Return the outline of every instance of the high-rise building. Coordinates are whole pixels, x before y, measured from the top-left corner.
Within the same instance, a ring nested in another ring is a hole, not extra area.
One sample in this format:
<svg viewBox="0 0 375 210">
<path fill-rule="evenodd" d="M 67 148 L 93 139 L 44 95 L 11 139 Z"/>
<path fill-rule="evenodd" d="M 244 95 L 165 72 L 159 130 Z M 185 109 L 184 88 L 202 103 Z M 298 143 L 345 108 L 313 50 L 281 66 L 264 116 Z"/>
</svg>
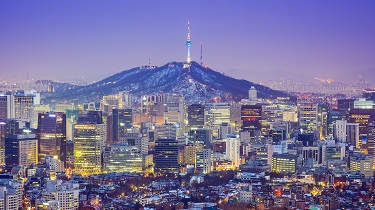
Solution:
<svg viewBox="0 0 375 210">
<path fill-rule="evenodd" d="M 375 160 L 375 124 L 372 123 L 368 125 L 367 138 L 367 150 L 369 155 Z"/>
<path fill-rule="evenodd" d="M 250 132 L 250 135 L 253 136 L 255 131 L 259 131 L 261 130 L 262 110 L 262 106 L 258 105 L 242 105 L 241 108 L 241 130 L 244 131 Z"/>
<path fill-rule="evenodd" d="M 249 100 L 254 101 L 258 100 L 257 99 L 257 91 L 254 86 L 251 86 L 250 90 L 249 88 Z"/>
<path fill-rule="evenodd" d="M 354 101 L 354 108 L 357 109 L 373 109 L 374 107 L 374 101 L 370 100 L 366 100 L 365 98 L 361 98 L 359 99 Z"/>
<path fill-rule="evenodd" d="M 3 94 L 5 93 L 0 93 L 0 119 L 4 119 L 11 118 L 11 108 L 10 110 L 11 104 L 11 96 L 9 95 Z"/>
<path fill-rule="evenodd" d="M 188 123 L 189 127 L 193 128 L 204 127 L 205 123 L 204 118 L 205 108 L 203 104 L 193 104 L 188 106 Z"/>
<path fill-rule="evenodd" d="M 350 171 L 355 172 L 359 172 L 365 175 L 365 177 L 372 177 L 373 175 L 373 169 L 374 163 L 373 158 L 371 155 L 368 155 L 360 157 L 355 157 L 351 156 L 350 159 Z"/>
<path fill-rule="evenodd" d="M 360 134 L 359 140 L 359 144 L 356 146 L 361 147 L 362 143 L 362 142 L 367 140 L 368 126 L 371 123 L 375 123 L 375 109 L 356 109 L 352 108 L 354 109 L 350 109 L 348 122 L 353 123 L 358 123 L 359 125 L 359 136 Z"/>
<path fill-rule="evenodd" d="M 124 138 L 127 129 L 132 128 L 133 124 L 132 109 L 114 109 L 112 110 L 113 130 L 113 134 L 114 142 L 117 142 L 121 140 L 121 138 Z"/>
<path fill-rule="evenodd" d="M 4 120 L 0 119 L 0 164 L 1 166 L 5 165 L 5 138 L 7 135 L 6 130 L 7 132 L 6 121 L 7 120 Z"/>
<path fill-rule="evenodd" d="M 35 134 L 16 134 L 14 135 L 8 135 L 5 139 L 5 160 L 6 170 L 9 171 L 15 166 L 23 166 L 27 167 L 33 164 L 38 164 L 38 140 Z"/>
<path fill-rule="evenodd" d="M 337 111 L 330 111 L 329 113 L 328 111 L 327 124 L 327 135 L 331 137 L 333 137 L 334 127 L 334 123 L 338 120 L 342 120 L 343 116 L 342 116 L 341 112 Z"/>
<path fill-rule="evenodd" d="M 103 171 L 107 173 L 112 172 L 131 172 L 140 173 L 146 168 L 145 164 L 144 157 L 140 152 L 137 147 L 133 146 L 129 146 L 123 143 L 117 143 L 112 145 L 111 145 L 105 149 L 103 160 Z"/>
<path fill-rule="evenodd" d="M 359 129 L 359 123 L 349 123 L 345 120 L 336 120 L 333 127 L 333 138 L 338 141 L 340 142 L 344 142 L 354 146 L 355 147 L 360 148 L 359 141 L 360 141 L 359 136 L 360 138 Z"/>
<path fill-rule="evenodd" d="M 178 156 L 179 156 L 178 143 L 176 139 L 165 138 L 163 139 L 157 139 L 155 143 L 155 161 L 154 159 L 155 165 L 155 172 L 166 173 L 176 173 L 179 171 L 179 167 Z"/>
<path fill-rule="evenodd" d="M 38 141 L 39 147 L 39 160 L 41 163 L 45 163 L 45 156 L 58 156 L 59 160 L 65 163 L 66 159 L 66 114 L 61 112 L 52 112 L 48 113 L 40 113 L 38 116 L 38 127 L 37 132 L 39 143 Z"/>
<path fill-rule="evenodd" d="M 106 139 L 106 126 L 103 122 L 101 116 L 101 112 L 90 111 L 86 114 L 82 114 L 78 116 L 77 122 L 74 126 L 74 172 L 80 174 L 85 175 L 96 174 L 101 173 L 102 169 L 102 156 Z"/>
<path fill-rule="evenodd" d="M 226 139 L 226 158 L 232 162 L 232 166 L 236 168 L 240 165 L 240 144 L 241 146 L 240 139 L 236 136 L 228 136 Z"/>
<path fill-rule="evenodd" d="M 310 102 L 306 99 L 298 99 L 297 103 L 298 109 L 298 116 L 299 126 L 305 131 L 316 131 L 317 129 L 317 104 Z"/>
<path fill-rule="evenodd" d="M 223 103 L 214 103 L 210 104 L 207 104 L 205 107 L 205 120 L 206 126 L 213 127 L 217 127 L 221 125 L 224 122 L 230 123 L 230 105 Z"/>
<path fill-rule="evenodd" d="M 162 125 L 157 125 L 155 128 L 155 132 L 157 140 L 158 139 L 165 138 L 172 139 L 176 139 L 177 137 L 177 129 L 176 125 L 172 124 L 164 124 Z"/>
<path fill-rule="evenodd" d="M 204 148 L 210 148 L 210 147 L 212 140 L 212 131 L 208 129 L 195 129 L 189 131 L 189 142 L 193 144 L 199 144 L 203 145 Z"/>
<path fill-rule="evenodd" d="M 364 98 L 374 101 L 375 101 L 375 89 L 364 89 L 362 93 Z"/>
</svg>

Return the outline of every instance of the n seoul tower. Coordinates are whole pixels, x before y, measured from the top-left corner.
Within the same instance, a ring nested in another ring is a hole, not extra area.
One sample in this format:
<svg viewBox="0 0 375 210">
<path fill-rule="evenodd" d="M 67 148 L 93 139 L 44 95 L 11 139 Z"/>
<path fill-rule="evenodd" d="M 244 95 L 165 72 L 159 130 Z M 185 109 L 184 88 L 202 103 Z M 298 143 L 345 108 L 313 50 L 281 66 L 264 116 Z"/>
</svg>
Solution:
<svg viewBox="0 0 375 210">
<path fill-rule="evenodd" d="M 187 48 L 188 52 L 187 50 L 188 54 L 187 58 L 187 62 L 189 65 L 191 60 L 190 53 L 191 42 L 190 37 L 190 23 L 188 19 L 188 32 L 186 44 Z"/>
</svg>

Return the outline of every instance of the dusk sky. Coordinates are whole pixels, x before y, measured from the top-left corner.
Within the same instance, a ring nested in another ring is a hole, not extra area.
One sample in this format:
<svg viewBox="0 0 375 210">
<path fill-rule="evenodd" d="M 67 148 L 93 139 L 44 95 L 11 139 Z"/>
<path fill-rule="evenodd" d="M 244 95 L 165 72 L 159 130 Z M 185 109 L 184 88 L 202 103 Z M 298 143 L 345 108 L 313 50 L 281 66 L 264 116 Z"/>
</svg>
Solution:
<svg viewBox="0 0 375 210">
<path fill-rule="evenodd" d="M 0 78 L 7 80 L 13 79 L 24 80 L 28 71 L 29 78 L 38 79 L 73 78 L 85 76 L 109 76 L 120 71 L 147 64 L 150 56 L 152 65 L 160 66 L 172 61 L 185 61 L 187 52 L 185 44 L 187 33 L 187 20 L 191 22 L 192 60 L 199 61 L 201 40 L 203 43 L 203 60 L 206 65 L 215 70 L 240 78 L 251 80 L 252 72 L 284 71 L 324 78 L 342 74 L 349 71 L 375 70 L 375 0 L 317 0 L 309 1 L 285 0 L 253 1 L 249 0 L 237 1 L 131 1 L 115 0 L 109 1 L 81 0 L 49 1 L 51 0 L 25 1 L 2 0 L 0 4 Z"/>
</svg>

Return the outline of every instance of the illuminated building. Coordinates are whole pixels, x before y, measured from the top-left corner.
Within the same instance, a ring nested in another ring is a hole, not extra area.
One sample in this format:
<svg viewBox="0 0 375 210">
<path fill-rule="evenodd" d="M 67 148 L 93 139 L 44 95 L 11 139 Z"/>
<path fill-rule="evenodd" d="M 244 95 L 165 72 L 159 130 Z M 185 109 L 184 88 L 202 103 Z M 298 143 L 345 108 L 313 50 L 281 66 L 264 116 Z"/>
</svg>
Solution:
<svg viewBox="0 0 375 210">
<path fill-rule="evenodd" d="M 39 93 L 35 94 L 15 93 L 13 97 L 14 99 L 14 104 L 12 100 L 13 106 L 13 110 L 11 110 L 12 116 L 14 113 L 14 117 L 13 115 L 12 118 L 29 119 L 31 118 L 31 111 L 34 105 L 36 105 L 40 104 L 40 95 Z"/>
<path fill-rule="evenodd" d="M 128 128 L 132 128 L 133 124 L 133 122 L 132 109 L 114 109 L 112 110 L 113 130 L 113 138 L 114 142 L 116 142 L 120 141 L 121 138 L 125 138 L 124 137 Z"/>
<path fill-rule="evenodd" d="M 373 101 L 375 101 L 375 90 L 373 89 L 364 89 L 362 93 L 364 98 L 369 99 Z"/>
<path fill-rule="evenodd" d="M 297 161 L 297 157 L 296 155 L 284 153 L 285 154 L 273 154 L 272 159 L 272 172 L 281 173 L 279 172 L 290 173 L 295 173 L 296 171 Z"/>
<path fill-rule="evenodd" d="M 218 138 L 220 139 L 224 139 L 229 135 L 233 135 L 235 131 L 235 129 L 231 124 L 227 123 L 222 123 L 219 128 L 219 133 Z"/>
<path fill-rule="evenodd" d="M 74 110 L 75 106 L 74 107 L 74 103 L 65 103 L 63 104 L 56 104 L 56 106 L 55 111 L 57 112 L 61 112 L 66 113 L 68 109 L 69 110 Z"/>
<path fill-rule="evenodd" d="M 315 131 L 317 128 L 317 104 L 310 102 L 306 99 L 298 99 L 297 105 L 298 107 L 298 117 L 299 125 L 303 130 L 308 131 Z"/>
<path fill-rule="evenodd" d="M 354 101 L 354 108 L 357 109 L 373 109 L 374 107 L 373 108 L 374 101 L 370 100 L 367 100 L 363 98 L 361 98 L 359 99 Z"/>
<path fill-rule="evenodd" d="M 345 155 L 345 144 L 339 143 L 336 144 L 334 140 L 325 140 L 319 142 L 321 147 L 321 163 L 324 165 L 328 165 L 327 162 L 327 161 L 336 160 L 343 160 L 343 159 Z"/>
<path fill-rule="evenodd" d="M 176 125 L 172 124 L 165 124 L 161 125 L 156 125 L 155 131 L 156 137 L 157 138 L 162 139 L 160 138 L 176 139 L 177 137 L 177 129 Z"/>
<path fill-rule="evenodd" d="M 348 122 L 353 123 L 358 123 L 359 125 L 359 142 L 357 146 L 357 147 L 361 147 L 362 143 L 362 141 L 366 141 L 367 139 L 368 125 L 373 122 L 375 122 L 375 109 L 356 109 L 352 108 L 354 109 L 350 109 Z"/>
<path fill-rule="evenodd" d="M 172 172 L 177 173 L 179 170 L 178 155 L 179 157 L 178 143 L 176 139 L 165 138 L 163 139 L 157 139 L 155 143 L 155 161 L 154 159 L 155 165 L 155 172 L 165 173 Z"/>
<path fill-rule="evenodd" d="M 191 61 L 190 52 L 191 43 L 190 36 L 190 23 L 188 20 L 188 32 L 186 44 L 187 48 L 187 54 L 188 52 L 187 57 L 187 62 L 189 65 Z"/>
<path fill-rule="evenodd" d="M 120 142 L 123 143 L 124 143 L 130 146 L 135 146 L 140 153 L 143 154 L 148 154 L 148 137 L 146 136 L 144 136 L 140 133 L 132 133 L 128 132 L 130 133 L 126 133 L 124 137 L 122 138 Z"/>
<path fill-rule="evenodd" d="M 45 104 L 41 104 L 39 105 L 35 105 L 33 106 L 31 115 L 30 120 L 30 127 L 33 129 L 37 129 L 38 127 L 38 118 L 40 113 L 47 113 L 51 111 L 51 109 L 49 105 Z"/>
<path fill-rule="evenodd" d="M 373 159 L 374 161 L 375 159 L 375 124 L 372 124 L 372 123 L 368 126 L 367 141 L 367 147 L 368 153 Z"/>
<path fill-rule="evenodd" d="M 61 180 L 49 180 L 48 182 L 47 180 L 46 188 L 43 189 L 42 194 L 42 200 L 46 202 L 50 201 L 54 201 L 54 200 L 58 202 L 59 209 L 70 210 L 77 210 L 79 207 L 79 184 Z"/>
<path fill-rule="evenodd" d="M 232 162 L 232 166 L 236 168 L 240 165 L 240 139 L 236 136 L 229 136 L 225 139 L 226 143 L 226 158 Z"/>
<path fill-rule="evenodd" d="M 258 105 L 242 105 L 241 108 L 241 122 L 242 122 L 241 126 L 241 130 L 250 132 L 250 135 L 253 136 L 255 131 L 261 130 L 262 110 L 262 106 Z"/>
<path fill-rule="evenodd" d="M 350 171 L 355 172 L 359 172 L 365 175 L 365 177 L 372 177 L 373 175 L 373 158 L 369 155 L 362 157 L 350 157 Z"/>
<path fill-rule="evenodd" d="M 274 154 L 282 154 L 287 153 L 287 146 L 286 141 L 278 141 L 280 142 L 271 143 L 267 145 L 267 157 L 268 157 L 267 162 L 270 166 L 272 163 L 272 159 Z"/>
<path fill-rule="evenodd" d="M 38 116 L 38 129 L 37 129 L 39 149 L 39 161 L 44 164 L 45 160 L 45 156 L 49 155 L 50 156 L 58 156 L 59 160 L 65 163 L 66 159 L 66 114 L 61 112 L 55 112 L 57 113 L 50 112 L 52 113 L 40 113 Z"/>
<path fill-rule="evenodd" d="M 16 134 L 14 135 L 8 135 L 5 139 L 5 162 L 6 168 L 9 172 L 14 166 L 23 166 L 27 167 L 33 164 L 38 164 L 38 150 L 37 139 L 35 134 Z"/>
<path fill-rule="evenodd" d="M 46 165 L 47 169 L 52 170 L 56 172 L 64 172 L 65 167 L 64 163 L 60 160 L 59 160 L 58 156 L 47 156 L 45 157 Z"/>
<path fill-rule="evenodd" d="M 188 106 L 188 111 L 187 109 L 188 117 L 188 125 L 192 128 L 204 127 L 205 124 L 204 119 L 204 115 L 205 109 L 204 105 L 200 104 L 193 104 Z"/>
<path fill-rule="evenodd" d="M 342 116 L 341 112 L 337 111 L 330 111 L 329 113 L 328 111 L 327 124 L 327 135 L 331 137 L 333 137 L 334 133 L 334 125 L 337 120 L 342 120 L 343 117 Z"/>
<path fill-rule="evenodd" d="M 10 95 L 6 95 L 2 93 L 0 93 L 0 119 L 4 119 L 11 118 L 11 108 L 10 110 L 11 102 L 11 97 Z"/>
<path fill-rule="evenodd" d="M 354 147 L 359 148 L 360 148 L 359 141 L 360 141 L 359 136 L 360 138 L 359 129 L 359 123 L 349 123 L 345 120 L 336 120 L 333 127 L 333 135 L 334 139 L 340 142 L 344 142 L 354 146 Z"/>
<path fill-rule="evenodd" d="M 6 128 L 6 121 L 1 119 L 0 120 L 0 164 L 1 166 L 5 165 L 5 144 L 6 130 L 7 126 Z"/>
<path fill-rule="evenodd" d="M 103 160 L 104 165 L 103 166 L 103 171 L 107 173 L 112 172 L 131 172 L 140 173 L 149 166 L 145 164 L 145 160 L 146 156 L 141 154 L 137 147 L 133 146 L 129 146 L 123 143 L 116 143 L 105 149 Z"/>
<path fill-rule="evenodd" d="M 101 112 L 89 111 L 89 114 L 83 114 L 78 116 L 77 124 L 74 125 L 74 172 L 86 176 L 92 174 L 96 174 L 101 173 L 102 169 L 102 156 L 106 139 L 106 126 L 103 122 L 101 116 Z"/>
<path fill-rule="evenodd" d="M 210 103 L 212 104 L 207 104 L 205 108 L 205 120 L 206 126 L 211 127 L 217 127 L 221 125 L 224 122 L 230 123 L 230 107 L 228 104 L 222 103 Z"/>
</svg>

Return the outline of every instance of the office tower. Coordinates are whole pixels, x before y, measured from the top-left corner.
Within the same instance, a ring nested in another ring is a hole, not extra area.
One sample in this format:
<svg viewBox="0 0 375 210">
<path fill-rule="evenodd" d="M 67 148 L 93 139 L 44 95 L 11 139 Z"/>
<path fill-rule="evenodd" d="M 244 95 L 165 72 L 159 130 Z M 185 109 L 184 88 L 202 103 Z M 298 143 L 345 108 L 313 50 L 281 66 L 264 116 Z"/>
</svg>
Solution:
<svg viewBox="0 0 375 210">
<path fill-rule="evenodd" d="M 297 168 L 297 157 L 296 155 L 284 153 L 285 154 L 273 154 L 272 159 L 272 172 L 281 173 L 295 173 Z"/>
<path fill-rule="evenodd" d="M 297 104 L 298 110 L 298 114 L 299 126 L 305 131 L 316 131 L 317 129 L 317 104 L 310 102 L 306 99 L 298 99 Z"/>
<path fill-rule="evenodd" d="M 102 154 L 104 150 L 104 146 L 106 141 L 106 126 L 103 122 L 102 117 L 102 113 L 99 111 L 90 111 L 86 114 L 82 114 L 78 116 L 77 122 L 74 126 L 74 172 L 86 176 L 92 174 L 96 174 L 101 173 L 102 169 Z"/>
<path fill-rule="evenodd" d="M 333 137 L 336 141 L 343 142 L 347 143 L 356 147 L 359 149 L 359 135 L 360 137 L 359 130 L 359 123 L 349 123 L 345 120 L 336 120 L 333 127 Z"/>
<path fill-rule="evenodd" d="M 21 180 L 5 179 L 0 181 L 0 209 L 9 210 L 17 210 L 22 209 L 22 200 L 23 188 L 23 184 Z"/>
<path fill-rule="evenodd" d="M 165 124 L 161 125 L 156 125 L 155 130 L 155 134 L 156 134 L 155 138 L 158 139 L 165 138 L 172 139 L 176 139 L 177 137 L 177 129 L 176 125 L 172 124 Z"/>
<path fill-rule="evenodd" d="M 4 120 L 0 119 L 0 166 L 4 166 L 5 164 L 5 138 L 7 135 L 6 130 L 7 132 L 7 129 L 6 120 Z"/>
<path fill-rule="evenodd" d="M 375 122 L 375 109 L 356 109 L 352 108 L 354 109 L 350 109 L 348 122 L 351 123 L 359 123 L 359 134 L 360 134 L 358 147 L 361 147 L 363 141 L 366 141 L 367 137 L 368 129 L 368 125 L 371 123 Z"/>
<path fill-rule="evenodd" d="M 188 106 L 188 111 L 187 109 L 188 115 L 188 123 L 189 127 L 193 128 L 204 127 L 205 124 L 204 120 L 205 106 L 202 104 L 193 104 Z"/>
<path fill-rule="evenodd" d="M 45 156 L 49 155 L 50 156 L 58 156 L 61 161 L 65 163 L 66 159 L 66 114 L 61 112 L 52 112 L 48 113 L 40 113 L 38 116 L 38 127 L 37 132 L 39 143 L 38 141 L 39 147 L 39 161 L 44 164 L 45 161 Z"/>
<path fill-rule="evenodd" d="M 184 145 L 183 150 L 183 159 L 182 164 L 187 165 L 196 165 L 196 158 L 197 152 L 202 152 L 203 150 L 203 145 L 201 144 L 194 144 L 190 143 L 186 145 Z"/>
<path fill-rule="evenodd" d="M 318 133 L 316 132 L 312 132 L 314 133 L 306 133 L 298 134 L 297 141 L 298 142 L 302 143 L 303 146 L 312 146 L 316 145 L 316 143 L 319 139 Z"/>
<path fill-rule="evenodd" d="M 178 143 L 176 139 L 165 138 L 163 139 L 157 139 L 155 143 L 155 161 L 154 159 L 155 165 L 155 172 L 164 173 L 177 173 L 179 170 L 178 155 L 179 157 Z"/>
<path fill-rule="evenodd" d="M 323 140 L 325 141 L 320 141 L 321 159 L 321 163 L 324 165 L 328 165 L 327 162 L 327 161 L 332 160 L 343 160 L 343 159 L 345 156 L 345 144 L 339 143 L 335 143 L 335 141 L 333 140 Z"/>
<path fill-rule="evenodd" d="M 133 146 L 137 148 L 138 152 L 145 155 L 148 154 L 148 142 L 149 140 L 147 136 L 144 136 L 140 133 L 136 133 L 130 132 L 125 134 L 124 138 L 122 138 L 120 142 L 123 143 L 127 144 L 129 146 Z"/>
<path fill-rule="evenodd" d="M 331 137 L 333 137 L 334 127 L 335 122 L 338 120 L 342 120 L 342 116 L 341 112 L 337 111 L 330 111 L 329 113 L 328 111 L 327 124 L 327 135 Z"/>
<path fill-rule="evenodd" d="M 189 131 L 189 143 L 196 144 L 200 144 L 204 146 L 204 148 L 210 148 L 210 147 L 212 140 L 212 131 L 208 129 L 195 129 Z"/>
<path fill-rule="evenodd" d="M 315 166 L 317 164 L 321 162 L 321 155 L 320 148 L 317 146 L 300 146 L 302 147 L 297 147 L 297 153 L 300 158 L 301 156 L 301 161 L 303 166 L 306 167 L 311 168 Z M 281 154 L 283 153 L 278 153 Z M 286 153 L 285 151 L 284 153 Z"/>
<path fill-rule="evenodd" d="M 209 148 L 204 148 L 203 151 L 197 152 L 196 155 L 196 161 L 195 166 L 196 172 L 201 173 L 202 173 L 206 174 L 211 172 L 211 149 Z"/>
<path fill-rule="evenodd" d="M 49 180 L 46 184 L 46 188 L 43 189 L 42 193 L 41 202 L 39 202 L 39 203 L 51 201 L 57 201 L 59 205 L 59 209 L 70 210 L 77 210 L 79 207 L 79 185 L 80 184 L 67 181 L 59 180 Z"/>
<path fill-rule="evenodd" d="M 224 122 L 230 123 L 230 107 L 228 104 L 222 103 L 210 103 L 212 104 L 207 104 L 205 107 L 205 120 L 206 126 L 213 127 L 217 127 L 221 125 Z"/>
<path fill-rule="evenodd" d="M 105 173 L 116 172 L 131 172 L 140 173 L 147 167 L 145 167 L 143 155 L 140 152 L 137 147 L 133 146 L 129 146 L 124 143 L 117 143 L 111 145 L 105 149 L 103 160 L 103 170 Z"/>
<path fill-rule="evenodd" d="M 38 105 L 34 105 L 31 111 L 30 122 L 30 127 L 33 129 L 37 129 L 38 127 L 38 117 L 40 113 L 47 113 L 51 111 L 51 109 L 49 105 L 44 105 L 40 104 Z"/>
<path fill-rule="evenodd" d="M 31 119 L 31 112 L 34 105 L 36 105 L 40 104 L 40 95 L 39 93 L 35 94 L 16 93 L 15 95 L 14 93 L 14 117 L 11 118 Z"/>
<path fill-rule="evenodd" d="M 5 93 L 0 93 L 0 119 L 4 119 L 11 118 L 11 96 L 9 95 L 3 94 Z"/>
<path fill-rule="evenodd" d="M 220 125 L 219 129 L 219 133 L 218 138 L 220 139 L 224 139 L 229 135 L 234 135 L 235 131 L 235 129 L 231 124 L 227 123 L 222 123 L 222 125 Z"/>
<path fill-rule="evenodd" d="M 14 135 L 8 135 L 5 139 L 5 160 L 6 170 L 9 171 L 15 166 L 23 166 L 27 167 L 33 164 L 38 164 L 38 139 L 35 134 L 16 134 Z"/>
<path fill-rule="evenodd" d="M 232 166 L 235 168 L 237 168 L 240 164 L 240 140 L 238 137 L 234 136 L 228 136 L 225 141 L 226 141 L 226 158 L 232 162 Z"/>
<path fill-rule="evenodd" d="M 328 105 L 323 103 L 319 103 L 317 106 L 316 122 L 317 130 L 318 131 L 320 135 L 320 139 L 324 139 L 328 134 L 328 121 L 328 115 L 329 107 Z"/>
<path fill-rule="evenodd" d="M 133 124 L 133 122 L 132 109 L 114 109 L 112 110 L 113 130 L 113 138 L 114 142 L 117 142 L 121 140 L 122 137 L 123 139 L 127 131 L 127 129 L 132 128 Z"/>
<path fill-rule="evenodd" d="M 250 86 L 252 87 L 249 89 L 249 97 L 248 95 L 249 99 L 249 100 L 254 101 L 258 100 L 257 99 L 257 91 L 254 86 Z"/>
<path fill-rule="evenodd" d="M 262 110 L 262 106 L 258 105 L 242 105 L 241 108 L 241 130 L 244 131 L 250 132 L 251 137 L 255 137 L 254 136 L 255 131 L 259 131 L 261 130 Z"/>
<path fill-rule="evenodd" d="M 375 122 L 373 125 L 372 123 L 368 125 L 367 138 L 367 150 L 369 155 L 375 160 Z"/>
</svg>

